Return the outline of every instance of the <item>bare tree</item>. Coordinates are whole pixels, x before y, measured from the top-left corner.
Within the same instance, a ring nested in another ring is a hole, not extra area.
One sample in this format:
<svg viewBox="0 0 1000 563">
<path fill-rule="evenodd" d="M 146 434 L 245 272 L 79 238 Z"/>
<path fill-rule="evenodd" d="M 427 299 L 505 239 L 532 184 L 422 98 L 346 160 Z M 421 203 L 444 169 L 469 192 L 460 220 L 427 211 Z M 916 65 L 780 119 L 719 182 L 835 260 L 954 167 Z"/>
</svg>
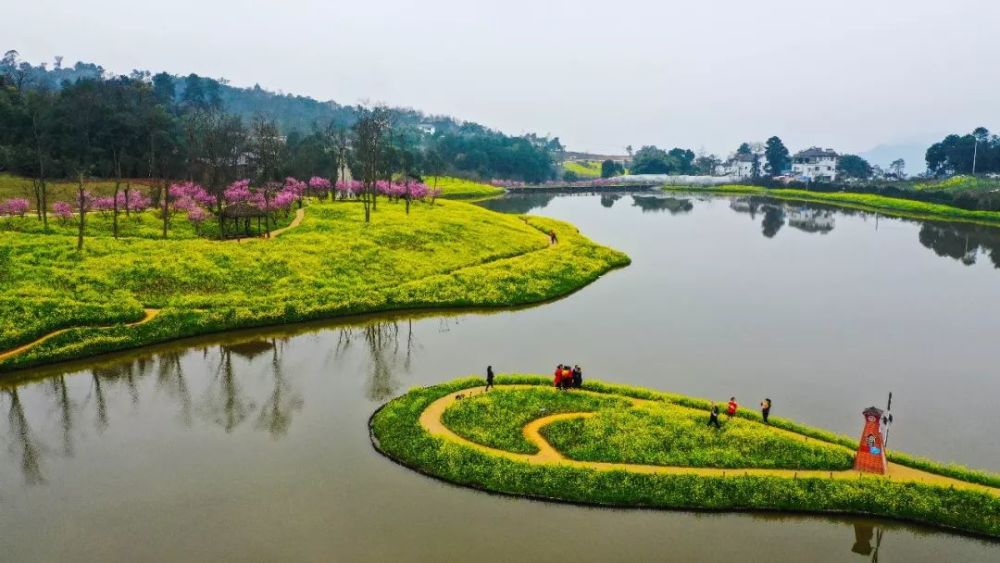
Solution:
<svg viewBox="0 0 1000 563">
<path fill-rule="evenodd" d="M 365 108 L 359 108 L 359 117 L 353 128 L 354 136 L 354 156 L 361 173 L 362 190 L 361 197 L 364 209 L 366 224 L 371 222 L 371 213 L 376 204 L 376 185 L 379 175 L 383 149 L 390 127 L 390 112 L 387 107 L 380 105 L 371 109 Z"/>
</svg>

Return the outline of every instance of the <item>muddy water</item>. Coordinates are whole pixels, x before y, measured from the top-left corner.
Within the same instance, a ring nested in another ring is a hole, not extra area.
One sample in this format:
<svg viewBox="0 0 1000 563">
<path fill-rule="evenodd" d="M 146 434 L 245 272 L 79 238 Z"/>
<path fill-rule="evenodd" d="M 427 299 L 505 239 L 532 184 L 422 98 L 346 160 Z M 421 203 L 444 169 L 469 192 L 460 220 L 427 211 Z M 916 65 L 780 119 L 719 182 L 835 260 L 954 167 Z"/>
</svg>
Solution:
<svg viewBox="0 0 1000 563">
<path fill-rule="evenodd" d="M 1000 463 L 995 397 L 1000 396 L 994 350 L 1000 319 L 1000 234 L 990 229 L 943 223 L 921 223 L 766 201 L 622 195 L 512 198 L 488 204 L 501 211 L 530 211 L 575 222 L 589 236 L 629 252 L 634 264 L 563 300 L 519 311 L 393 317 L 308 325 L 194 340 L 30 373 L 0 383 L 0 561 L 257 561 L 626 560 L 863 561 L 877 553 L 881 561 L 985 561 L 1000 558 L 1000 545 L 892 522 L 798 516 L 599 510 L 496 497 L 439 483 L 399 467 L 376 454 L 368 442 L 366 419 L 379 404 L 409 388 L 484 370 L 548 372 L 556 362 L 580 363 L 588 376 L 752 404 L 770 396 L 775 413 L 851 435 L 860 431 L 862 409 L 894 393 L 890 447 L 998 471 Z"/>
</svg>

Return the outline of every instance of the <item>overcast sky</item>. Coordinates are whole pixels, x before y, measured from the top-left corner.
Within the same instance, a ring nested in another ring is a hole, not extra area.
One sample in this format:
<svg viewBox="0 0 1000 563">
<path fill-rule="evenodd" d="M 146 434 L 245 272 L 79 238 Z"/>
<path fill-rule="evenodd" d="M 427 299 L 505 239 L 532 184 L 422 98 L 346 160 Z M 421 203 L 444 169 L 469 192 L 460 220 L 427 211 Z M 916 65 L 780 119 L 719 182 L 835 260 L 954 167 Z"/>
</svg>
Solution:
<svg viewBox="0 0 1000 563">
<path fill-rule="evenodd" d="M 570 149 L 622 154 L 625 145 L 681 146 L 727 154 L 741 141 L 779 135 L 793 151 L 814 144 L 856 153 L 881 144 L 924 143 L 952 131 L 968 131 L 980 124 L 1000 131 L 1000 0 L 788 0 L 592 1 L 507 0 L 489 3 L 472 0 L 290 0 L 278 1 L 174 0 L 169 2 L 32 0 L 5 5 L 0 50 L 15 49 L 34 64 L 62 54 L 67 64 L 83 59 L 122 74 L 135 68 L 227 78 L 233 85 L 263 87 L 351 104 L 370 99 L 475 121 L 512 133 L 535 132 L 559 136 Z"/>
</svg>

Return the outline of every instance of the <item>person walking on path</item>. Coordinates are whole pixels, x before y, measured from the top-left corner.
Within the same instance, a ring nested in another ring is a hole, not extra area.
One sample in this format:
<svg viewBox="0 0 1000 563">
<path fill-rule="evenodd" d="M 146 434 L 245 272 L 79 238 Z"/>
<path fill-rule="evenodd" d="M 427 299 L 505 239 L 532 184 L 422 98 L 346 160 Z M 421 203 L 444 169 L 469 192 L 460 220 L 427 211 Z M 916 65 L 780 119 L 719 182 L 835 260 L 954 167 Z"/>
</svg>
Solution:
<svg viewBox="0 0 1000 563">
<path fill-rule="evenodd" d="M 765 424 L 769 424 L 768 419 L 772 404 L 771 399 L 767 398 L 761 403 L 761 409 L 763 421 Z"/>
<path fill-rule="evenodd" d="M 489 390 L 494 387 L 494 373 L 492 367 L 488 365 L 486 375 L 486 387 L 484 392 Z"/>
<path fill-rule="evenodd" d="M 572 372 L 572 384 L 574 388 L 578 388 L 582 387 L 582 369 L 576 364 Z"/>
<path fill-rule="evenodd" d="M 738 403 L 736 401 L 735 397 L 731 397 L 728 403 L 727 408 L 727 417 L 731 418 L 736 415 L 736 413 L 739 407 Z"/>
<path fill-rule="evenodd" d="M 550 238 L 550 245 L 554 245 L 558 243 L 557 235 L 556 234 L 555 230 L 550 230 L 549 236 Z"/>
<path fill-rule="evenodd" d="M 717 405 L 712 401 L 710 411 L 710 415 L 708 423 L 709 426 L 715 426 L 716 429 L 721 429 L 721 426 L 719 422 L 719 409 Z"/>
</svg>

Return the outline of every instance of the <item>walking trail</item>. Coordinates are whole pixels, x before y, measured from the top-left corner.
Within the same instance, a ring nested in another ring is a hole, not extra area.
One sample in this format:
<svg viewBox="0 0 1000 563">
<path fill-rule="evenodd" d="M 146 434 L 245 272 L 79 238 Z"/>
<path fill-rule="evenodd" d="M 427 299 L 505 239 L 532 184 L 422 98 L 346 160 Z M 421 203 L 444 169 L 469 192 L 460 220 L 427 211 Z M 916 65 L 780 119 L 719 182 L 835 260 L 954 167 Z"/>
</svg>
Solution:
<svg viewBox="0 0 1000 563">
<path fill-rule="evenodd" d="M 245 238 L 229 239 L 225 242 L 233 242 L 238 244 L 242 244 L 250 241 L 264 239 L 272 239 L 281 235 L 291 229 L 298 227 L 301 223 L 304 217 L 305 208 L 300 208 L 296 210 L 295 216 L 289 225 L 285 227 L 271 231 L 270 231 L 269 236 L 251 237 Z"/>
<path fill-rule="evenodd" d="M 51 332 L 33 341 L 13 349 L 4 352 L 0 352 L 0 362 L 21 354 L 55 337 L 75 328 L 87 328 L 85 327 L 69 327 Z M 127 323 L 123 325 L 127 327 L 138 326 L 150 322 L 159 314 L 160 310 L 148 308 L 144 310 L 144 316 L 141 320 L 131 323 Z M 116 325 L 102 325 L 94 328 L 108 328 Z"/>
<path fill-rule="evenodd" d="M 538 453 L 527 455 L 498 449 L 476 443 L 458 435 L 445 426 L 442 421 L 443 413 L 457 401 L 485 392 L 485 387 L 476 387 L 452 393 L 431 403 L 420 416 L 420 424 L 431 435 L 451 441 L 487 454 L 536 465 L 559 465 L 603 471 L 624 471 L 648 474 L 691 474 L 717 477 L 746 475 L 751 476 L 771 476 L 787 478 L 812 478 L 857 479 L 862 477 L 875 478 L 874 474 L 850 470 L 834 471 L 824 470 L 748 469 L 725 469 L 679 466 L 668 466 L 582 461 L 567 458 L 550 444 L 540 433 L 542 428 L 557 421 L 569 419 L 594 416 L 595 413 L 584 412 L 555 414 L 530 421 L 523 429 L 524 437 L 538 448 Z M 901 482 L 915 482 L 939 486 L 980 491 L 1000 496 L 1000 489 L 943 476 L 889 462 L 886 479 Z M 817 440 L 794 432 L 771 427 L 775 431 L 797 440 Z M 624 397 L 638 407 L 655 402 L 648 400 Z M 530 385 L 504 385 L 498 389 L 529 389 L 538 387 Z M 574 393 L 590 393 L 601 397 L 609 395 L 577 390 Z M 700 414 L 707 414 L 696 409 L 689 409 Z"/>
<path fill-rule="evenodd" d="M 79 326 L 77 327 L 68 327 L 51 332 L 33 341 L 7 351 L 0 352 L 0 363 L 15 356 L 22 354 L 35 347 L 55 337 L 75 328 L 88 328 L 85 326 Z M 283 228 L 271 231 L 270 239 L 281 235 L 289 230 L 299 226 L 304 218 L 304 207 L 297 210 L 294 218 L 289 225 Z M 140 320 L 136 322 L 123 324 L 127 327 L 141 325 L 151 321 L 160 313 L 159 309 L 146 308 L 144 317 Z M 251 240 L 259 240 L 256 238 L 245 238 L 243 239 L 231 239 L 227 242 L 244 243 Z M 93 328 L 107 328 L 114 325 L 100 325 Z"/>
</svg>

